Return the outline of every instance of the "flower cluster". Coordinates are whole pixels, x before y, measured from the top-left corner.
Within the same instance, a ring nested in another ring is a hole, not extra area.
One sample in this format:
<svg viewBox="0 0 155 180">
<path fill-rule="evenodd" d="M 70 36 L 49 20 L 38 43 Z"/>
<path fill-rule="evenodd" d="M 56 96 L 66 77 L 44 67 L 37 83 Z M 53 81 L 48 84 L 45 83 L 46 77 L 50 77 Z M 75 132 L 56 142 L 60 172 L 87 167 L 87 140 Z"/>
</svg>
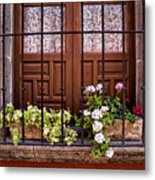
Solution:
<svg viewBox="0 0 155 180">
<path fill-rule="evenodd" d="M 102 130 L 103 126 L 103 124 L 102 123 L 98 121 L 94 121 L 93 126 L 92 124 L 93 130 L 93 131 L 98 132 Z"/>
<path fill-rule="evenodd" d="M 98 119 L 103 118 L 103 115 L 101 111 L 102 110 L 96 109 L 92 112 L 92 119 Z"/>
<path fill-rule="evenodd" d="M 100 110 L 102 111 L 100 112 L 104 112 L 109 111 L 109 110 L 108 106 L 102 106 Z"/>
<path fill-rule="evenodd" d="M 85 93 L 89 93 L 102 92 L 103 86 L 102 84 L 97 84 L 97 86 L 96 87 L 92 85 L 86 87 L 85 89 Z"/>
<path fill-rule="evenodd" d="M 140 107 L 142 106 L 137 105 L 135 106 L 133 106 L 133 113 L 138 116 L 142 116 L 143 112 L 142 108 Z"/>
<path fill-rule="evenodd" d="M 93 146 L 93 148 L 92 153 L 94 157 L 99 157 L 104 155 L 110 158 L 113 156 L 112 150 L 109 148 L 108 144 L 110 141 L 110 140 L 104 133 L 105 130 L 108 125 L 112 123 L 112 122 L 109 115 L 109 108 L 107 105 L 103 105 L 102 99 L 103 85 L 98 83 L 96 87 L 92 85 L 86 87 L 84 92 L 87 98 L 87 104 L 86 102 L 87 108 L 83 111 L 84 119 L 84 123 L 83 127 L 86 128 L 92 129 L 92 130 L 91 134 L 93 138 L 91 142 Z"/>
<path fill-rule="evenodd" d="M 97 143 L 103 143 L 105 141 L 105 137 L 104 136 L 101 132 L 94 135 L 96 136 L 94 138 Z"/>
<path fill-rule="evenodd" d="M 120 82 L 116 84 L 115 87 L 116 90 L 121 91 L 123 88 L 123 83 L 120 83 Z"/>
<path fill-rule="evenodd" d="M 85 89 L 85 92 L 92 93 L 94 93 L 96 91 L 94 86 L 93 85 L 89 85 L 91 86 L 87 86 Z"/>
<path fill-rule="evenodd" d="M 89 116 L 91 114 L 88 110 L 84 110 L 83 112 L 84 116 Z"/>
</svg>

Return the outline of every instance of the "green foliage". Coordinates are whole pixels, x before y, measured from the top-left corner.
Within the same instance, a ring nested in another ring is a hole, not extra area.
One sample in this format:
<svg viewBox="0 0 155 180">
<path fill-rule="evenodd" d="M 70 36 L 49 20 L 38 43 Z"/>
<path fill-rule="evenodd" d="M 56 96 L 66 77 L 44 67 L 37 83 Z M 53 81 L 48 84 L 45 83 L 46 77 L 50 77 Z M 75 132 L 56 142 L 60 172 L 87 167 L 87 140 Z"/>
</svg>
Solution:
<svg viewBox="0 0 155 180">
<path fill-rule="evenodd" d="M 87 129 L 90 129 L 90 133 L 88 134 L 94 139 L 91 141 L 91 145 L 93 146 L 92 154 L 94 158 L 99 158 L 97 157 L 105 156 L 107 151 L 109 150 L 109 146 L 108 145 L 110 141 L 110 139 L 109 138 L 104 136 L 104 133 L 107 127 L 113 123 L 114 119 L 113 115 L 116 111 L 114 108 L 109 106 L 110 101 L 109 99 L 109 103 L 108 103 L 103 106 L 102 101 L 102 87 L 100 84 L 99 87 L 97 84 L 97 87 L 91 87 L 93 86 L 86 87 L 86 91 L 84 92 L 87 100 L 86 104 L 86 108 L 83 112 L 83 118 L 84 122 L 83 127 Z M 81 126 L 81 120 L 76 117 L 76 125 Z M 116 99 L 114 102 L 117 106 L 121 105 L 119 103 L 119 100 Z M 109 112 L 109 107 L 112 109 L 113 113 Z M 95 138 L 96 135 L 101 137 Z M 101 141 L 100 143 L 100 138 L 104 138 Z M 98 87 L 100 88 L 98 89 L 96 88 Z"/>
<path fill-rule="evenodd" d="M 110 142 L 110 138 L 106 137 L 105 136 L 105 141 L 103 143 L 99 143 L 94 140 L 91 142 L 92 147 L 93 145 L 92 155 L 94 158 L 98 158 L 104 155 L 105 157 L 107 150 L 108 152 L 109 148 L 108 143 Z"/>
<path fill-rule="evenodd" d="M 88 98 L 86 105 L 88 106 L 88 110 L 91 111 L 95 109 L 99 109 L 102 105 L 102 97 L 99 93 L 98 95 L 96 94 L 89 96 L 89 94 L 87 94 L 87 98 Z"/>
<path fill-rule="evenodd" d="M 110 140 L 108 137 L 105 137 L 105 140 L 99 141 L 104 137 L 104 133 L 107 128 L 117 119 L 122 119 L 123 113 L 123 106 L 119 97 L 120 94 L 123 86 L 120 82 L 116 88 L 118 97 L 117 95 L 113 100 L 111 97 L 106 97 L 104 101 L 104 106 L 102 103 L 102 86 L 103 85 L 99 84 L 95 87 L 91 85 L 86 87 L 84 92 L 87 100 L 86 104 L 86 108 L 83 112 L 83 120 L 84 120 L 83 124 L 83 128 L 90 129 L 90 130 L 91 137 L 95 137 L 92 141 L 93 150 L 92 153 L 94 157 L 99 157 L 103 155 L 106 155 L 106 152 L 109 151 L 108 142 L 109 144 Z M 137 117 L 129 111 L 129 110 L 125 105 L 125 119 L 126 119 L 133 123 L 136 121 Z M 82 128 L 81 120 L 76 117 L 76 125 L 81 126 Z M 96 134 L 98 137 L 95 139 Z M 121 89 L 120 87 L 121 84 Z"/>
<path fill-rule="evenodd" d="M 65 110 L 56 110 L 50 109 L 50 111 L 47 111 L 45 107 L 43 110 L 43 119 L 44 123 L 43 134 L 44 138 L 52 144 L 57 143 L 55 142 L 60 142 L 61 138 L 61 131 L 62 123 L 61 119 L 63 113 L 63 118 L 64 136 L 64 142 L 66 142 L 68 146 L 69 145 L 70 145 L 76 141 L 77 133 L 76 131 L 71 129 L 69 125 L 72 116 L 69 111 Z M 34 106 L 30 104 L 28 104 L 27 108 L 24 112 L 24 119 L 25 129 L 29 126 L 34 126 L 38 128 L 39 129 L 41 129 L 41 117 L 42 111 L 36 106 Z M 17 111 L 11 103 L 6 105 L 6 121 L 7 127 L 10 127 L 12 123 L 16 123 L 21 127 L 22 110 L 17 109 Z M 17 128 L 14 128 L 12 132 L 12 139 L 14 144 L 17 145 L 20 140 L 19 133 Z M 2 128 L 3 124 L 3 111 L 0 111 L 0 128 Z"/>
<path fill-rule="evenodd" d="M 6 105 L 5 110 L 6 115 L 5 116 L 6 122 L 6 126 L 9 127 L 10 126 L 13 121 L 14 123 L 13 115 L 15 110 L 13 105 L 14 104 L 10 103 Z"/>
<path fill-rule="evenodd" d="M 131 123 L 135 123 L 137 119 L 138 121 L 139 117 L 129 111 L 125 113 L 127 114 L 125 115 L 126 119 L 130 121 Z"/>
<path fill-rule="evenodd" d="M 19 133 L 17 128 L 13 129 L 13 131 L 12 140 L 14 145 L 18 145 L 18 144 L 20 141 Z"/>
<path fill-rule="evenodd" d="M 106 97 L 105 102 L 104 100 L 105 106 L 106 104 L 109 108 L 109 114 L 111 115 L 109 115 L 112 120 L 114 121 L 115 119 L 119 119 L 122 115 L 122 105 L 120 101 L 120 98 L 116 96 L 113 100 L 111 97 Z"/>
<path fill-rule="evenodd" d="M 52 144 L 56 143 L 61 141 L 61 134 L 62 120 L 61 122 L 62 114 L 63 114 L 63 118 L 64 122 L 63 126 L 64 134 L 64 142 L 66 142 L 68 146 L 69 145 L 73 144 L 76 140 L 77 134 L 77 132 L 71 129 L 69 125 L 70 121 L 72 117 L 72 116 L 69 111 L 63 110 L 57 111 L 52 109 L 50 109 L 51 115 L 51 117 L 50 126 L 47 122 L 44 126 L 44 137 Z"/>
<path fill-rule="evenodd" d="M 113 99 L 109 97 L 106 98 L 104 102 L 109 108 L 109 116 L 114 122 L 115 120 L 116 119 L 122 119 L 123 111 L 123 106 L 119 97 L 117 97 L 117 96 Z M 138 119 L 140 119 L 128 109 L 126 105 L 125 106 L 125 119 L 130 121 L 132 123 L 136 123 L 134 122 Z"/>
</svg>

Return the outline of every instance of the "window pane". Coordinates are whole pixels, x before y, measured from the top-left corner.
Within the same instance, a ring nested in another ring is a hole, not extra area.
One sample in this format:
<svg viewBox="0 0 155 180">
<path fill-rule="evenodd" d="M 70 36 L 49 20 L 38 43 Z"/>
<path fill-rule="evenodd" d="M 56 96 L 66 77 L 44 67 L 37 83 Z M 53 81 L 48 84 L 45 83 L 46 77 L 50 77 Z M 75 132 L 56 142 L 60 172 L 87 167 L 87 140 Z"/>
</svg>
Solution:
<svg viewBox="0 0 155 180">
<path fill-rule="evenodd" d="M 28 8 L 24 8 L 24 31 L 28 33 L 39 32 L 41 31 L 41 8 L 39 7 L 26 7 Z"/>
<path fill-rule="evenodd" d="M 101 5 L 84 5 L 84 11 L 83 13 L 84 17 L 84 22 L 83 27 L 84 25 L 84 31 L 101 31 L 102 29 L 102 18 Z M 104 29 L 107 30 L 122 30 L 122 12 L 121 5 L 105 5 L 104 8 Z M 102 50 L 102 35 L 100 34 L 84 34 L 84 52 L 101 52 Z M 106 34 L 105 32 L 105 52 L 118 52 L 122 51 L 122 35 L 120 34 L 114 33 L 116 34 Z"/>
<path fill-rule="evenodd" d="M 50 7 L 44 7 L 44 32 L 57 32 L 61 31 L 61 7 L 59 6 L 52 6 Z M 24 31 L 27 32 L 31 33 L 40 32 L 41 30 L 41 8 L 39 7 L 29 7 L 24 9 Z M 61 50 L 61 36 L 57 34 L 55 35 L 44 35 L 44 52 L 47 53 L 59 53 Z M 30 36 L 25 36 L 24 40 L 25 44 L 24 51 L 26 53 L 40 53 L 41 37 L 40 35 L 32 35 Z M 64 29 L 65 27 L 65 17 L 64 19 Z M 64 17 L 65 15 L 65 8 L 64 10 Z M 64 42 L 65 44 L 65 39 Z"/>
<path fill-rule="evenodd" d="M 105 21 L 104 26 L 105 30 L 122 30 L 122 6 L 120 5 L 105 5 L 104 12 L 104 23 Z"/>
</svg>

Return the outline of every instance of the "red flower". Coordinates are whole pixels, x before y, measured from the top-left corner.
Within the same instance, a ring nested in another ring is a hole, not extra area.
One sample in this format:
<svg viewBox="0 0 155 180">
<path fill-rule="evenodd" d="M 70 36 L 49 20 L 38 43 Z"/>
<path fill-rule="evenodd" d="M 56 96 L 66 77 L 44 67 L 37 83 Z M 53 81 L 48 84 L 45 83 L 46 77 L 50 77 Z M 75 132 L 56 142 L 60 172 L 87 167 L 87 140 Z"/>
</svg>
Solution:
<svg viewBox="0 0 155 180">
<path fill-rule="evenodd" d="M 141 116 L 143 111 L 142 112 L 142 108 L 138 105 L 134 106 L 133 107 L 133 113 L 138 116 Z"/>
</svg>

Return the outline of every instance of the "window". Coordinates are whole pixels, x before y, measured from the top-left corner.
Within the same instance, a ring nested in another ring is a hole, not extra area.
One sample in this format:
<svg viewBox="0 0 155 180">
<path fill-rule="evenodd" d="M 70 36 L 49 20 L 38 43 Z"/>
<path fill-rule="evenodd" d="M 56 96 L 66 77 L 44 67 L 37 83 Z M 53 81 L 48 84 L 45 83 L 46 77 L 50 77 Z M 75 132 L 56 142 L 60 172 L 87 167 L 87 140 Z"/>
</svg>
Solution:
<svg viewBox="0 0 155 180">
<path fill-rule="evenodd" d="M 0 37 L 3 42 L 1 45 L 2 49 L 1 55 L 2 67 L 2 95 L 1 93 L 2 106 L 1 115 L 3 131 L 3 136 L 2 143 L 6 144 L 12 142 L 7 134 L 7 119 L 5 115 L 7 112 L 6 104 L 7 84 L 6 80 L 10 73 L 6 70 L 7 42 L 9 37 L 13 39 L 12 46 L 14 54 L 12 55 L 13 79 L 13 89 L 12 91 L 13 103 L 16 109 L 21 109 L 22 114 L 20 118 L 21 126 L 20 133 L 22 134 L 20 143 L 37 144 L 49 144 L 44 138 L 46 125 L 44 108 L 60 110 L 61 128 L 61 141 L 53 145 L 67 145 L 64 141 L 64 131 L 65 127 L 63 125 L 66 113 L 65 109 L 69 109 L 72 114 L 76 113 L 81 123 L 81 127 L 76 128 L 74 116 L 67 126 L 78 132 L 78 141 L 73 145 L 90 145 L 90 138 L 88 134 L 88 129 L 84 127 L 85 119 L 84 111 L 88 104 L 86 104 L 87 99 L 85 93 L 86 87 L 90 85 L 96 86 L 101 83 L 103 87 L 102 92 L 102 105 L 106 105 L 105 100 L 107 96 L 114 98 L 119 94 L 115 87 L 117 83 L 122 83 L 123 87 L 119 102 L 115 103 L 121 103 L 120 109 L 121 115 L 120 137 L 111 142 L 110 146 L 131 146 L 135 145 L 144 146 L 144 67 L 144 56 L 143 51 L 144 47 L 139 46 L 143 45 L 144 37 L 144 13 L 141 2 L 137 2 L 141 13 L 141 20 L 138 20 L 135 2 L 109 2 L 105 2 L 59 3 L 15 4 L 13 13 L 14 17 L 14 32 L 6 32 L 6 25 L 7 19 L 3 17 L 6 15 L 6 5 L 3 5 L 1 9 L 3 13 L 2 30 Z M 40 116 L 39 116 L 41 128 L 40 139 L 35 141 L 27 140 L 25 136 L 26 128 L 25 111 L 28 103 L 35 105 L 39 108 Z M 143 114 L 139 106 L 134 109 L 140 112 L 142 120 L 141 132 L 139 140 L 126 138 L 126 132 L 128 131 L 125 127 L 126 112 L 132 120 L 132 107 L 136 102 L 140 102 L 143 107 Z M 135 9 L 135 14 L 129 13 Z M 140 66 L 141 71 L 138 70 L 138 66 Z M 142 64 L 137 64 L 140 60 Z M 128 113 L 125 108 L 128 108 Z M 137 92 L 142 96 L 140 97 Z"/>
</svg>

